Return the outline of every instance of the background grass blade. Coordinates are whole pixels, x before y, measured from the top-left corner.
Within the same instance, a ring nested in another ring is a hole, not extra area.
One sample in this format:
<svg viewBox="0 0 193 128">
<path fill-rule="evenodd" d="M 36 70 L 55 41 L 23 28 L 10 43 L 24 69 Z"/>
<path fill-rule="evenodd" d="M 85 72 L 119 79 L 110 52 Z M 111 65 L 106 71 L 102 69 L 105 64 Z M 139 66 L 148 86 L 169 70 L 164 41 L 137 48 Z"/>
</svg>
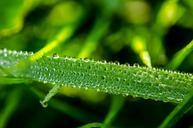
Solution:
<svg viewBox="0 0 193 128">
<path fill-rule="evenodd" d="M 15 110 L 19 102 L 21 94 L 19 93 L 22 93 L 18 90 L 13 90 L 10 94 L 5 104 L 5 106 L 3 110 L 1 110 L 0 117 L 0 128 L 4 128 L 6 127 L 6 123 L 7 123 L 11 115 Z"/>
<path fill-rule="evenodd" d="M 78 128 L 99 128 L 103 126 L 103 124 L 101 123 L 89 123 L 85 125 Z"/>
<path fill-rule="evenodd" d="M 190 92 L 180 104 L 176 106 L 174 110 L 168 115 L 160 126 L 160 128 L 168 128 L 173 127 L 180 118 L 192 108 L 193 104 L 193 88 L 191 92 L 190 90 Z M 193 41 L 190 42 L 190 43 L 176 54 L 173 59 L 169 65 L 169 68 L 174 69 L 178 68 L 182 62 L 192 50 L 193 48 Z"/>
<path fill-rule="evenodd" d="M 182 101 L 185 95 L 187 95 L 192 87 L 193 79 L 193 75 L 189 74 L 182 73 L 169 71 L 152 68 L 142 67 L 136 66 L 118 65 L 113 63 L 109 63 L 96 61 L 85 59 L 86 60 L 64 57 L 66 58 L 58 57 L 42 57 L 42 58 L 32 63 L 24 70 L 18 70 L 13 68 L 12 71 L 15 77 L 24 78 L 46 83 L 56 84 L 65 86 L 69 86 L 77 88 L 89 89 L 93 89 L 102 92 L 113 94 L 120 94 L 126 96 L 131 95 L 135 97 L 141 97 L 147 99 L 159 100 L 167 102 L 173 102 L 177 103 Z M 0 59 L 2 62 L 2 67 L 6 68 L 13 67 L 17 62 L 29 57 L 29 54 L 23 54 L 23 52 L 16 52 L 5 50 L 0 50 Z"/>
<path fill-rule="evenodd" d="M 54 85 L 54 86 L 49 92 L 43 100 L 41 101 L 40 102 L 43 107 L 47 107 L 47 102 L 59 91 L 60 87 L 60 85 Z"/>
<path fill-rule="evenodd" d="M 177 52 L 173 58 L 170 62 L 167 67 L 169 69 L 177 69 L 184 60 L 193 50 L 193 39 L 191 42 L 178 52 Z"/>
<path fill-rule="evenodd" d="M 80 51 L 78 55 L 79 58 L 84 58 L 90 56 L 95 49 L 96 49 L 98 42 L 101 38 L 107 31 L 110 23 L 110 20 L 98 18 L 96 21 L 96 22 L 91 32 L 86 40 L 85 44 L 84 45 Z"/>
<path fill-rule="evenodd" d="M 193 88 L 192 90 L 185 98 L 183 102 L 178 105 L 177 106 L 167 117 L 160 126 L 160 128 L 172 128 L 180 118 L 182 118 L 183 115 L 190 110 L 193 106 Z"/>
<path fill-rule="evenodd" d="M 93 121 L 98 119 L 98 117 L 96 115 L 89 113 L 88 112 L 74 106 L 66 102 L 55 99 L 52 99 L 52 101 L 51 99 L 49 103 L 50 107 L 51 107 L 59 111 L 60 111 L 65 114 L 77 120 L 84 122 Z M 41 91 L 37 90 L 39 89 L 31 88 L 31 91 L 39 97 L 37 98 L 43 98 L 44 96 L 44 95 Z"/>
<path fill-rule="evenodd" d="M 131 46 L 133 50 L 134 50 L 137 55 L 138 53 L 138 55 L 143 63 L 144 64 L 149 67 L 152 67 L 151 62 L 151 58 L 148 51 L 147 50 L 146 46 L 147 44 L 143 36 L 139 35 L 135 35 L 132 40 Z"/>
<path fill-rule="evenodd" d="M 108 114 L 107 114 L 103 124 L 102 128 L 109 128 L 111 124 L 115 119 L 115 118 L 117 115 L 119 111 L 120 111 L 124 104 L 125 100 L 123 97 L 115 96 L 113 96 L 112 99 L 111 103 L 112 102 L 109 110 Z"/>
<path fill-rule="evenodd" d="M 49 42 L 48 43 L 48 44 L 37 52 L 32 56 L 31 56 L 30 60 L 32 61 L 36 60 L 40 58 L 44 55 L 52 50 L 60 44 L 70 38 L 74 32 L 76 27 L 71 25 L 67 26 L 66 26 L 60 30 L 60 32 Z"/>
<path fill-rule="evenodd" d="M 7 85 L 16 84 L 25 83 L 29 83 L 32 81 L 29 80 L 17 78 L 12 78 L 0 77 L 0 86 L 2 84 Z"/>
</svg>

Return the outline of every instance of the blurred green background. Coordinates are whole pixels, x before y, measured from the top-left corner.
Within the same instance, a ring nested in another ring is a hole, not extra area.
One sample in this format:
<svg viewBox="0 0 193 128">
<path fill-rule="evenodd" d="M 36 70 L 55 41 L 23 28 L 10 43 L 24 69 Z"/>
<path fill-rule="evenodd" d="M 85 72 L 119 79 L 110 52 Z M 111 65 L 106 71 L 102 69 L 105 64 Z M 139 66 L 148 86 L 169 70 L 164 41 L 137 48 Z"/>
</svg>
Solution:
<svg viewBox="0 0 193 128">
<path fill-rule="evenodd" d="M 178 51 L 188 44 L 193 38 L 193 1 L 191 0 L 104 0 L 8 0 L 0 0 L 0 48 L 6 48 L 12 50 L 17 50 L 37 52 L 42 48 L 54 42 L 58 44 L 55 48 L 46 54 L 51 56 L 56 53 L 62 56 L 71 56 L 81 58 L 92 58 L 96 60 L 104 60 L 122 63 L 137 64 L 165 68 L 177 51 Z M 62 89 L 55 99 L 59 100 L 65 110 L 51 106 L 47 108 L 42 108 L 39 102 L 40 98 L 36 94 L 30 87 L 34 87 L 42 93 L 46 94 L 52 85 L 48 85 L 34 82 L 29 84 L 24 84 L 0 86 L 0 114 L 7 110 L 9 105 L 10 97 L 15 95 L 14 103 L 14 109 L 9 111 L 11 114 L 5 122 L 7 128 L 20 128 L 67 127 L 67 128 L 80 126 L 92 122 L 103 122 L 105 116 L 108 112 L 112 96 L 95 92 L 91 90 L 86 91 L 77 89 L 66 88 Z M 157 127 L 175 106 L 174 104 L 148 100 L 144 100 L 139 98 L 125 97 L 126 101 L 118 116 L 112 124 L 112 128 L 139 127 L 137 128 L 148 127 Z M 183 62 L 177 70 L 193 73 L 193 52 Z M 193 126 L 193 111 L 184 116 L 175 127 L 188 127 Z M 87 113 L 82 118 L 80 111 L 74 111 L 69 105 Z M 19 89 L 19 93 L 13 93 L 15 89 Z M 76 117 L 78 115 L 81 117 Z"/>
</svg>

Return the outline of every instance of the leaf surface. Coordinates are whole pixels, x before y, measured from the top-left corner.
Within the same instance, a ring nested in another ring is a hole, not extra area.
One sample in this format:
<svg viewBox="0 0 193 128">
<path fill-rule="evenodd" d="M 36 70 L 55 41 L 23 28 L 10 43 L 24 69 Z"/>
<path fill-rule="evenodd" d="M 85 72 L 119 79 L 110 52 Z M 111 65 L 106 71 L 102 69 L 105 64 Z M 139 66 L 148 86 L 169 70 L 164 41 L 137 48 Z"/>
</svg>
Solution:
<svg viewBox="0 0 193 128">
<path fill-rule="evenodd" d="M 160 69 L 144 67 L 136 66 L 122 65 L 111 63 L 97 61 L 86 59 L 79 59 L 67 57 L 47 57 L 43 56 L 41 59 L 28 63 L 22 70 L 19 68 L 17 63 L 27 59 L 33 55 L 27 52 L 23 52 L 11 51 L 5 49 L 0 51 L 0 66 L 5 69 L 12 69 L 10 70 L 14 77 L 19 78 L 23 78 L 41 82 L 46 83 L 54 84 L 56 86 L 58 85 L 74 87 L 76 88 L 91 89 L 102 92 L 126 96 L 130 95 L 136 97 L 141 97 L 147 99 L 159 100 L 166 102 L 173 102 L 177 103 L 182 101 L 184 98 L 190 91 L 193 85 L 193 78 L 192 74 L 182 73 Z"/>
</svg>

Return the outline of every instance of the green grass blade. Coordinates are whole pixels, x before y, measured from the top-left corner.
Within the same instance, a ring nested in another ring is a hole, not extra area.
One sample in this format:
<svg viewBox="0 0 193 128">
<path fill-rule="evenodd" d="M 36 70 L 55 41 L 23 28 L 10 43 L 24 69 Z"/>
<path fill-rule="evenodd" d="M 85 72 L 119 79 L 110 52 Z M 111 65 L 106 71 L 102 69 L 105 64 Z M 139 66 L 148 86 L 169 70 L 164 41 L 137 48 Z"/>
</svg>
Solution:
<svg viewBox="0 0 193 128">
<path fill-rule="evenodd" d="M 152 67 L 151 63 L 151 59 L 148 51 L 147 51 L 145 39 L 143 39 L 143 37 L 139 35 L 137 35 L 133 37 L 131 45 L 132 49 L 134 50 L 136 54 L 138 54 L 140 58 L 143 63 L 144 64 L 149 67 Z"/>
<path fill-rule="evenodd" d="M 24 78 L 45 83 L 49 83 L 59 85 L 85 89 L 93 89 L 97 91 L 113 94 L 119 94 L 125 96 L 130 95 L 136 97 L 141 97 L 147 99 L 159 100 L 167 102 L 174 102 L 176 103 L 181 102 L 184 98 L 184 96 L 188 94 L 193 86 L 193 78 L 192 74 L 182 73 L 153 68 L 144 67 L 136 66 L 121 65 L 113 63 L 102 62 L 85 59 L 80 59 L 65 57 L 42 57 L 42 58 L 32 63 L 26 68 L 21 71 L 17 69 L 12 68 L 13 75 L 17 78 Z M 0 50 L 0 56 L 1 66 L 5 68 L 10 68 L 10 66 L 14 67 L 17 62 L 32 56 L 27 53 L 23 52 L 18 52 L 6 50 Z"/>
<path fill-rule="evenodd" d="M 92 114 L 80 109 L 79 108 L 69 104 L 70 103 L 66 103 L 66 102 L 55 99 L 52 99 L 52 101 L 51 99 L 49 103 L 50 107 L 51 107 L 62 112 L 67 115 L 79 121 L 84 122 L 88 122 L 89 120 L 93 121 L 99 118 L 96 117 L 96 115 Z M 31 91 L 36 94 L 39 98 L 43 98 L 44 96 L 44 94 L 40 91 L 34 88 L 32 88 Z"/>
<path fill-rule="evenodd" d="M 43 107 L 47 107 L 47 103 L 56 93 L 57 95 L 58 90 L 59 92 L 60 87 L 59 83 L 58 85 L 54 85 L 54 86 L 49 92 L 43 100 L 41 101 L 40 102 Z"/>
<path fill-rule="evenodd" d="M 178 105 L 177 106 L 166 118 L 160 126 L 160 128 L 168 128 L 173 127 L 178 120 L 187 112 L 192 108 L 193 104 L 193 89 L 185 98 L 182 103 L 181 103 Z M 191 51 L 192 53 L 193 47 L 193 39 L 190 43 L 176 54 L 171 62 L 168 67 L 169 68 L 174 69 L 178 68 L 185 58 Z"/>
<path fill-rule="evenodd" d="M 175 69 L 180 66 L 180 65 L 184 60 L 193 50 L 193 39 L 191 42 L 178 52 L 177 52 L 171 61 L 168 65 L 168 69 Z"/>
<path fill-rule="evenodd" d="M 32 56 L 31 56 L 30 60 L 33 61 L 37 60 L 47 53 L 51 51 L 56 47 L 70 38 L 73 34 L 77 26 L 76 25 L 72 26 L 74 25 L 68 25 L 70 26 L 66 26 L 61 29 L 55 37 L 48 42 L 46 46 L 45 46 L 37 52 Z"/>
<path fill-rule="evenodd" d="M 6 102 L 5 107 L 0 113 L 0 128 L 5 128 L 6 124 L 8 121 L 11 115 L 14 111 L 15 109 L 16 111 L 16 108 L 19 102 L 20 98 L 20 91 L 16 90 L 14 90 L 14 91 L 10 93 L 9 97 L 8 97 Z"/>
<path fill-rule="evenodd" d="M 20 78 L 10 78 L 4 77 L 0 77 L 0 86 L 1 84 L 6 85 L 16 84 L 25 83 L 29 83 L 32 81 Z"/>
<path fill-rule="evenodd" d="M 115 118 L 117 115 L 119 111 L 120 111 L 124 104 L 125 99 L 123 97 L 117 96 L 113 96 L 112 99 L 110 109 L 104 121 L 103 126 L 102 128 L 109 128 L 112 123 L 115 119 Z"/>
<path fill-rule="evenodd" d="M 107 31 L 110 23 L 110 20 L 109 20 L 102 18 L 98 18 L 95 23 L 93 28 L 91 32 L 86 40 L 85 44 L 83 46 L 78 55 L 78 58 L 85 58 L 91 55 L 94 50 L 96 49 L 98 42 Z"/>
<path fill-rule="evenodd" d="M 104 125 L 101 123 L 89 123 L 83 126 L 77 128 L 100 128 Z"/>
<path fill-rule="evenodd" d="M 190 110 L 193 106 L 193 88 L 192 90 L 185 98 L 183 102 L 182 102 L 178 105 L 177 106 L 167 117 L 160 126 L 160 128 L 172 128 L 181 117 L 182 119 L 182 116 Z"/>
</svg>

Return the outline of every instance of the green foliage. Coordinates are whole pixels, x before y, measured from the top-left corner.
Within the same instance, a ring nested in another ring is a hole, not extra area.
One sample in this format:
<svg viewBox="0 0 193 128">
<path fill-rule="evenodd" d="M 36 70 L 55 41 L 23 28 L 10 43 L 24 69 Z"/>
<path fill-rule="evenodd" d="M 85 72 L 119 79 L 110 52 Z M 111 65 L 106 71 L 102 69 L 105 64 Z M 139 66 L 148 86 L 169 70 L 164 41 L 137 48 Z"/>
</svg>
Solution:
<svg viewBox="0 0 193 128">
<path fill-rule="evenodd" d="M 124 100 L 125 100 L 123 97 L 119 96 L 115 96 L 113 97 L 112 98 L 111 105 L 108 113 L 104 121 L 102 128 L 106 128 L 110 127 L 112 123 L 115 119 L 115 118 L 117 115 L 119 111 L 120 111 L 124 104 Z"/>
<path fill-rule="evenodd" d="M 177 53 L 176 54 L 169 64 L 168 67 L 170 69 L 177 69 L 175 68 L 179 67 L 180 64 L 184 61 L 185 57 L 187 57 L 193 50 L 193 39 L 189 44 Z"/>
<path fill-rule="evenodd" d="M 21 91 L 16 89 L 17 90 L 13 90 L 9 95 L 6 101 L 5 106 L 3 110 L 1 110 L 0 119 L 0 128 L 4 128 L 10 117 L 14 111 L 14 109 L 15 111 L 19 103 L 21 95 Z"/>
<path fill-rule="evenodd" d="M 187 95 L 183 101 L 183 102 L 178 105 L 177 106 L 167 117 L 161 125 L 160 127 L 162 128 L 166 128 L 169 127 L 167 128 L 174 126 L 175 123 L 186 113 L 192 108 L 193 104 L 192 101 L 193 103 L 193 90 L 191 90 L 188 95 Z M 189 53 L 190 55 L 193 45 L 192 46 L 193 42 L 193 41 L 190 42 L 190 43 L 176 54 L 173 59 L 169 65 L 170 68 L 172 69 L 176 69 L 182 62 Z"/>
<path fill-rule="evenodd" d="M 176 122 L 181 118 L 182 118 L 182 116 L 190 110 L 191 110 L 191 109 L 193 106 L 193 90 L 191 90 L 189 94 L 189 95 L 186 96 L 183 102 L 178 105 L 170 114 L 164 121 L 160 126 L 160 128 L 168 128 L 173 127 Z"/>
<path fill-rule="evenodd" d="M 41 128 L 44 127 L 72 127 L 89 128 L 94 127 L 99 128 L 152 127 L 170 128 L 171 127 L 192 127 L 193 125 L 187 121 L 193 119 L 192 107 L 193 105 L 193 77 L 192 73 L 193 69 L 193 5 L 192 0 L 169 0 L 163 1 L 159 0 L 155 1 L 141 0 L 81 0 L 77 1 L 71 0 L 66 1 L 56 0 L 0 0 L 0 7 L 0 103 L 0 128 L 11 127 Z"/>
<path fill-rule="evenodd" d="M 24 18 L 27 12 L 32 8 L 34 7 L 37 2 L 34 0 L 16 0 L 6 1 L 2 0 L 4 1 L 0 1 L 0 6 L 1 8 L 0 13 L 2 14 L 0 18 L 0 36 L 7 36 L 17 32 L 21 30 L 23 26 Z"/>
<path fill-rule="evenodd" d="M 24 78 L 33 80 L 45 83 L 55 84 L 54 89 L 50 91 L 49 95 L 43 102 L 47 102 L 57 91 L 60 85 L 67 86 L 72 86 L 76 88 L 93 89 L 100 92 L 104 92 L 114 94 L 119 94 L 127 96 L 131 95 L 135 97 L 142 97 L 146 99 L 150 99 L 159 100 L 167 102 L 175 102 L 177 103 L 183 100 L 185 95 L 189 92 L 192 87 L 193 80 L 193 76 L 191 74 L 187 74 L 153 68 L 142 67 L 136 66 L 120 65 L 113 63 L 109 63 L 105 62 L 95 61 L 87 59 L 64 58 L 56 57 L 43 57 L 38 60 L 33 62 L 29 62 L 29 65 L 25 65 L 24 69 L 18 72 L 17 68 L 21 65 L 17 64 L 15 69 L 13 65 L 31 56 L 28 52 L 22 52 L 10 51 L 5 49 L 0 51 L 1 61 L 1 67 L 6 68 L 13 66 L 13 68 L 8 69 L 13 76 L 17 78 Z"/>
</svg>

